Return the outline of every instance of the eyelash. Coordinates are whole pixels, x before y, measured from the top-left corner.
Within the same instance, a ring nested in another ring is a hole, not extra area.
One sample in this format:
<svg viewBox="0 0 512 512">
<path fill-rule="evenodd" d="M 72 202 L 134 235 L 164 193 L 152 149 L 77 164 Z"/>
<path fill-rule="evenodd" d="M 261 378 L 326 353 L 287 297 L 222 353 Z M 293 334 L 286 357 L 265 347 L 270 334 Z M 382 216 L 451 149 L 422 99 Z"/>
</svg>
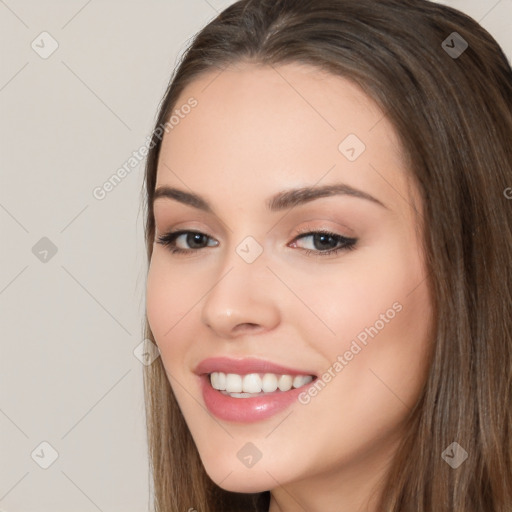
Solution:
<svg viewBox="0 0 512 512">
<path fill-rule="evenodd" d="M 338 243 L 342 243 L 342 246 L 324 251 L 305 249 L 300 249 L 306 253 L 306 255 L 321 256 L 333 255 L 337 254 L 341 251 L 349 251 L 354 249 L 357 242 L 357 238 L 351 238 L 327 231 L 323 230 L 314 231 L 309 228 L 299 230 L 299 236 L 295 237 L 293 241 L 294 241 L 314 235 L 322 235 L 329 236 L 335 239 Z M 170 252 L 174 254 L 188 254 L 199 251 L 207 247 L 196 249 L 182 249 L 178 248 L 174 245 L 177 238 L 184 234 L 197 234 L 206 236 L 208 239 L 212 239 L 200 231 L 186 230 L 177 230 L 179 231 L 172 232 L 162 235 L 157 239 L 157 243 L 161 244 L 169 248 Z"/>
</svg>

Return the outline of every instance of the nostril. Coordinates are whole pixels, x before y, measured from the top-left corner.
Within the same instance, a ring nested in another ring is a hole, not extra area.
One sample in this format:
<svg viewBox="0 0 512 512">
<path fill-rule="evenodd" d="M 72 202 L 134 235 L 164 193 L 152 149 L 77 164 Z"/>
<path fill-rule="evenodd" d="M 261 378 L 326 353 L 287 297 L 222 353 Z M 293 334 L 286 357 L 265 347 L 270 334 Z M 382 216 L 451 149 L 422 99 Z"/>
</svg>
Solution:
<svg viewBox="0 0 512 512">
<path fill-rule="evenodd" d="M 260 327 L 258 324 L 252 323 L 244 323 L 236 326 L 235 330 L 237 331 L 250 330 L 252 331 Z"/>
</svg>

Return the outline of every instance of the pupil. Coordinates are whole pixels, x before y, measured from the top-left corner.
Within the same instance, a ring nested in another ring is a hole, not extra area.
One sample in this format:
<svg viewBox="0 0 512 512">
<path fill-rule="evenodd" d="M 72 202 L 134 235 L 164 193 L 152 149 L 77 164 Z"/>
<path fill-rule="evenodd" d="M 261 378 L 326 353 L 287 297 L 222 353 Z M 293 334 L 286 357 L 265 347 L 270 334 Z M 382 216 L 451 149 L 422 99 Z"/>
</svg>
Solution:
<svg viewBox="0 0 512 512">
<path fill-rule="evenodd" d="M 194 244 L 197 243 L 200 245 L 201 245 L 201 239 L 205 237 L 204 236 L 203 234 L 196 233 L 192 233 L 187 236 L 187 244 L 192 247 L 194 247 Z"/>
<path fill-rule="evenodd" d="M 315 242 L 319 240 L 320 240 L 320 247 L 319 247 L 315 244 L 316 249 L 327 248 L 332 248 L 336 246 L 336 241 L 331 235 L 323 234 L 318 234 L 316 235 L 315 236 Z M 331 247 L 321 247 L 321 244 L 325 242 L 325 239 L 329 239 L 334 243 L 330 243 Z"/>
</svg>

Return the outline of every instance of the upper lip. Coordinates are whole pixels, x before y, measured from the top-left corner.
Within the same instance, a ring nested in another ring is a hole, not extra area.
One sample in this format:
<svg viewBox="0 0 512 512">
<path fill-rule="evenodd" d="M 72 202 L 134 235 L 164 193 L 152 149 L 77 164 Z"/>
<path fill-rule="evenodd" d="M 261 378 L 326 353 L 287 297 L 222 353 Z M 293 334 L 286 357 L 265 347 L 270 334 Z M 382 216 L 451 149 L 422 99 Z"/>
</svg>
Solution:
<svg viewBox="0 0 512 512">
<path fill-rule="evenodd" d="M 271 373 L 281 375 L 310 375 L 317 376 L 309 370 L 294 369 L 265 360 L 256 358 L 252 358 L 235 359 L 224 357 L 212 357 L 201 361 L 196 367 L 194 371 L 197 375 L 208 374 L 214 372 L 230 373 L 243 375 L 251 373 Z"/>
</svg>

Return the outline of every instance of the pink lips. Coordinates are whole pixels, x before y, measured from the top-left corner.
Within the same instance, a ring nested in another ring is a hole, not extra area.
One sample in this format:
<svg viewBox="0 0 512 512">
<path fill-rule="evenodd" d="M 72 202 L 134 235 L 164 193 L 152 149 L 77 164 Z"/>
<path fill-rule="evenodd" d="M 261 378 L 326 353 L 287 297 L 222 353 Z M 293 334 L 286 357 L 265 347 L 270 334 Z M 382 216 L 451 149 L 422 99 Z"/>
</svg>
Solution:
<svg viewBox="0 0 512 512">
<path fill-rule="evenodd" d="M 222 420 L 241 423 L 249 423 L 266 419 L 284 410 L 297 400 L 299 394 L 304 391 L 307 385 L 284 392 L 280 391 L 250 398 L 235 398 L 222 393 L 211 386 L 209 374 L 213 372 L 234 373 L 242 375 L 253 373 L 268 373 L 292 375 L 315 375 L 309 370 L 301 370 L 289 368 L 259 359 L 249 358 L 236 360 L 220 357 L 218 358 L 210 358 L 203 361 L 196 367 L 195 373 L 199 375 L 202 392 L 206 407 L 213 415 Z"/>
<path fill-rule="evenodd" d="M 195 369 L 195 373 L 199 375 L 214 372 L 233 373 L 243 375 L 251 373 L 268 373 L 292 375 L 315 375 L 309 370 L 304 370 L 292 369 L 263 360 L 255 358 L 233 359 L 222 357 L 204 359 Z"/>
</svg>

